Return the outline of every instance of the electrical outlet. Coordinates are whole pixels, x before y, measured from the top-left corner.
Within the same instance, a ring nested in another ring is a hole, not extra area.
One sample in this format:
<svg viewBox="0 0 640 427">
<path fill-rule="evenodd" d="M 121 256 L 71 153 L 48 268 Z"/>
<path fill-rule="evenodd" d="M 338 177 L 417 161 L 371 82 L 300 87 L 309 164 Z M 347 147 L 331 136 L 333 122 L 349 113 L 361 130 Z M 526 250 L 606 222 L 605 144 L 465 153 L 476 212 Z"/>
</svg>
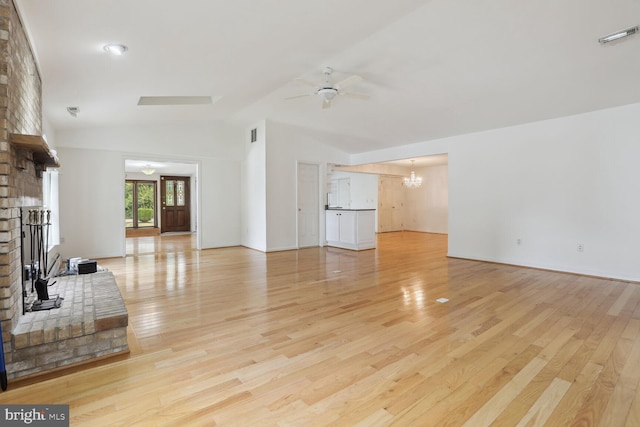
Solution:
<svg viewBox="0 0 640 427">
<path fill-rule="evenodd" d="M 580 252 L 584 252 L 584 244 L 579 243 L 578 245 L 577 243 L 577 251 Z"/>
<path fill-rule="evenodd" d="M 518 246 L 522 245 L 522 239 L 518 238 L 517 240 L 516 238 L 516 243 Z"/>
</svg>

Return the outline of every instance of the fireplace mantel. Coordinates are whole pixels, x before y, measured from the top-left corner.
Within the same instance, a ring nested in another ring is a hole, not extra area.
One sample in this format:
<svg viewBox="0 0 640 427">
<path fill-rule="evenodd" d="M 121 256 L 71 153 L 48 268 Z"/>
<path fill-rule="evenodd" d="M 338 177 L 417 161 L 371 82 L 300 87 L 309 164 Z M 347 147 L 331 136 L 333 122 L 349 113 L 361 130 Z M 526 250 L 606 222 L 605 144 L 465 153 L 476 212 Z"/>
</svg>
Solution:
<svg viewBox="0 0 640 427">
<path fill-rule="evenodd" d="M 9 141 L 14 147 L 31 152 L 33 156 L 33 162 L 43 170 L 47 167 L 60 167 L 58 159 L 55 153 L 50 148 L 42 136 L 37 135 L 9 134 Z"/>
</svg>

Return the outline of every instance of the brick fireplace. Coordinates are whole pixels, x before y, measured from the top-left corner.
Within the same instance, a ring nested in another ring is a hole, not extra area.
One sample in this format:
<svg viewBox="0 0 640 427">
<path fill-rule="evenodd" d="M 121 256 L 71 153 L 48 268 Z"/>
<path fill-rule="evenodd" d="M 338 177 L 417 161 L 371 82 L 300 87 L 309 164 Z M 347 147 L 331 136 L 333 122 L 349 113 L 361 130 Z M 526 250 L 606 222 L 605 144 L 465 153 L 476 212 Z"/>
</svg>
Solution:
<svg viewBox="0 0 640 427">
<path fill-rule="evenodd" d="M 0 317 L 2 321 L 3 341 L 8 363 L 11 356 L 11 332 L 17 324 L 22 313 L 22 277 L 20 223 L 20 206 L 42 205 L 42 181 L 37 176 L 34 163 L 30 159 L 30 154 L 13 146 L 9 140 L 11 134 L 42 135 L 41 80 L 25 33 L 12 0 L 0 0 Z"/>
<path fill-rule="evenodd" d="M 39 153 L 29 148 L 32 139 L 43 141 L 41 78 L 24 29 L 12 0 L 0 0 L 0 320 L 2 324 L 2 339 L 9 378 L 21 377 L 63 367 L 89 359 L 128 351 L 126 329 L 128 321 L 127 312 L 112 274 L 107 272 L 83 276 L 58 278 L 57 283 L 49 291 L 62 293 L 65 299 L 62 308 L 45 312 L 22 312 L 23 269 L 21 255 L 21 231 L 20 208 L 26 206 L 41 206 L 43 202 L 41 171 L 43 164 Z"/>
</svg>

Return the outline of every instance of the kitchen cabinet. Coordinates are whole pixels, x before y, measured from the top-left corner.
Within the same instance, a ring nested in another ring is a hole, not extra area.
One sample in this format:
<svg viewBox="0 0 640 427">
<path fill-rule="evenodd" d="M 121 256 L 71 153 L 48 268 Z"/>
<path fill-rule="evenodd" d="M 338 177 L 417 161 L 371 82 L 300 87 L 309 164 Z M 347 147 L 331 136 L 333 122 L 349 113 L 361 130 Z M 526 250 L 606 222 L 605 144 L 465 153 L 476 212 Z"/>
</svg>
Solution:
<svg viewBox="0 0 640 427">
<path fill-rule="evenodd" d="M 327 245 L 348 249 L 357 250 L 376 248 L 375 229 L 375 209 L 330 209 L 326 211 L 326 237 Z"/>
</svg>

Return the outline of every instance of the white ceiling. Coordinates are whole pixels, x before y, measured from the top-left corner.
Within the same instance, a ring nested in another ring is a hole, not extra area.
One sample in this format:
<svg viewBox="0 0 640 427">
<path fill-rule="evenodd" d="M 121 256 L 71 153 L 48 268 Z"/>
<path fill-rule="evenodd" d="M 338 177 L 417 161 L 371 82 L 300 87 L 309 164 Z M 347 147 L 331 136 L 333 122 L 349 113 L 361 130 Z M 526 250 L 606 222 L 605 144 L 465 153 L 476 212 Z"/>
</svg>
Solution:
<svg viewBox="0 0 640 427">
<path fill-rule="evenodd" d="M 125 162 L 125 173 L 141 173 L 142 169 L 154 169 L 156 175 L 175 175 L 190 176 L 196 174 L 196 165 L 194 164 L 181 163 L 162 161 L 153 161 L 133 159 L 127 159 Z"/>
<path fill-rule="evenodd" d="M 384 162 L 384 164 L 399 166 L 410 168 L 412 165 L 416 168 L 434 166 L 444 165 L 448 164 L 448 154 L 441 154 L 439 155 L 434 155 L 407 159 Z"/>
<path fill-rule="evenodd" d="M 34 47 L 43 80 L 44 114 L 56 129 L 210 120 L 231 120 L 246 124 L 264 118 L 332 134 L 327 143 L 353 153 L 586 112 L 640 101 L 640 34 L 602 47 L 597 41 L 600 36 L 640 23 L 640 0 L 541 0 L 527 3 L 508 0 L 330 0 L 311 2 L 296 0 L 183 0 L 179 2 L 164 0 L 16 0 Z M 372 95 L 368 100 L 339 97 L 331 109 L 321 110 L 319 100 L 313 97 L 284 101 L 285 97 L 307 92 L 309 88 L 293 80 L 300 78 L 321 82 L 323 66 L 334 67 L 336 81 L 356 73 L 365 79 L 348 90 Z M 221 98 L 211 105 L 137 106 L 140 96 L 208 96 Z M 124 43 L 129 49 L 122 57 L 111 57 L 102 50 L 105 43 Z M 69 105 L 81 108 L 75 119 L 66 110 Z"/>
</svg>

